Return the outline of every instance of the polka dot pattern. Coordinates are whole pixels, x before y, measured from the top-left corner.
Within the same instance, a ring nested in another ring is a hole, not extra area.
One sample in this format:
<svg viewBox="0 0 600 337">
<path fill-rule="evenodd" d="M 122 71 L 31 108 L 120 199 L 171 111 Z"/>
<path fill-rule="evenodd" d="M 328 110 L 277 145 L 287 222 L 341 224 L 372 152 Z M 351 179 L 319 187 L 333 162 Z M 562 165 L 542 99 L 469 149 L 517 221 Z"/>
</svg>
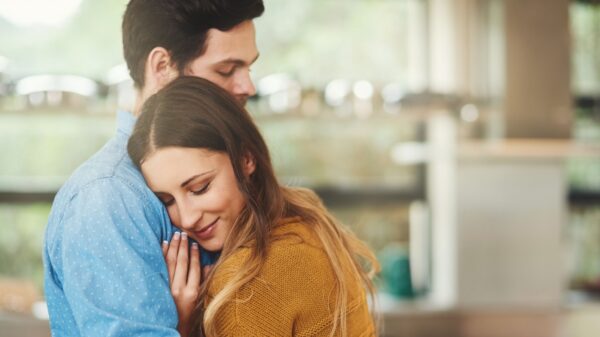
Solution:
<svg viewBox="0 0 600 337">
<path fill-rule="evenodd" d="M 160 244 L 164 240 L 170 240 L 174 230 L 161 203 L 146 186 L 142 176 L 132 163 L 126 152 L 126 143 L 136 121 L 130 113 L 121 112 L 118 116 L 118 129 L 116 135 L 95 155 L 78 169 L 61 189 L 55 199 L 46 230 L 43 256 L 45 271 L 45 293 L 49 311 L 52 336 L 179 336 L 176 328 L 178 319 L 175 306 L 170 293 L 166 265 L 163 259 Z"/>
</svg>

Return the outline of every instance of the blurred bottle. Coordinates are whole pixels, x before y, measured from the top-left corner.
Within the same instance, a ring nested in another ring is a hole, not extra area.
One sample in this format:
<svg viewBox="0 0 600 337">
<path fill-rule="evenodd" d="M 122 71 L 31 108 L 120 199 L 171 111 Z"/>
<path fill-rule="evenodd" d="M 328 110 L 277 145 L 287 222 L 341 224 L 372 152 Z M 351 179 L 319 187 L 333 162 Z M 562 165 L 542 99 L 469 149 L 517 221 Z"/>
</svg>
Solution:
<svg viewBox="0 0 600 337">
<path fill-rule="evenodd" d="M 301 105 L 302 97 L 302 88 L 299 82 L 291 77 L 289 74 L 281 73 L 276 73 L 264 77 L 258 81 L 257 89 L 257 93 L 262 101 L 264 102 L 261 106 L 261 110 L 266 113 L 275 114 L 296 113 Z"/>
<path fill-rule="evenodd" d="M 373 102 L 374 86 L 371 82 L 364 80 L 354 82 L 352 91 L 353 93 L 353 108 L 355 116 L 360 119 L 364 119 L 370 117 L 373 113 Z"/>
<path fill-rule="evenodd" d="M 108 89 L 107 110 L 112 111 L 117 109 L 127 111 L 131 111 L 133 110 L 136 94 L 133 81 L 130 76 L 127 66 L 123 63 L 110 69 L 105 79 Z"/>
<path fill-rule="evenodd" d="M 8 59 L 0 55 L 0 108 L 3 108 L 5 98 L 8 94 L 8 80 L 6 74 L 6 70 L 8 66 Z"/>
<path fill-rule="evenodd" d="M 384 86 L 381 91 L 381 97 L 383 101 L 383 111 L 388 114 L 395 115 L 399 114 L 401 109 L 401 102 L 406 93 L 401 84 L 393 82 Z"/>
<path fill-rule="evenodd" d="M 352 88 L 351 84 L 348 80 L 342 79 L 335 79 L 328 83 L 325 88 L 324 97 L 326 104 L 332 108 L 335 114 L 339 117 L 348 117 L 352 115 Z"/>
<path fill-rule="evenodd" d="M 414 293 L 411 276 L 409 255 L 407 247 L 401 243 L 393 242 L 384 247 L 378 254 L 378 258 L 382 267 L 381 274 L 381 278 L 382 282 L 381 289 L 385 292 L 397 298 L 408 299 L 414 297 Z"/>
</svg>

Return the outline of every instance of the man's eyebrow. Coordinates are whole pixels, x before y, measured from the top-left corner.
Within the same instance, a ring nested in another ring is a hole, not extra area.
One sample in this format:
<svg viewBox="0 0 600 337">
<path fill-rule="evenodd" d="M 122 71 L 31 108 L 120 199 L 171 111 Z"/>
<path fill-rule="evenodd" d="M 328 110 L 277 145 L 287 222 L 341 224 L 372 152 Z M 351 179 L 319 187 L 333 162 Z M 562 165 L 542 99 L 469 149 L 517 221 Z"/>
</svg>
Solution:
<svg viewBox="0 0 600 337">
<path fill-rule="evenodd" d="M 229 58 L 218 62 L 217 64 L 234 64 L 240 66 L 251 65 L 259 58 L 260 54 L 258 54 L 250 61 L 252 62 L 246 63 L 244 60 L 235 58 Z"/>
<path fill-rule="evenodd" d="M 208 174 L 214 171 L 215 170 L 212 170 L 205 172 L 195 175 L 191 177 L 185 181 L 180 185 L 182 188 L 184 187 L 197 178 Z"/>
</svg>

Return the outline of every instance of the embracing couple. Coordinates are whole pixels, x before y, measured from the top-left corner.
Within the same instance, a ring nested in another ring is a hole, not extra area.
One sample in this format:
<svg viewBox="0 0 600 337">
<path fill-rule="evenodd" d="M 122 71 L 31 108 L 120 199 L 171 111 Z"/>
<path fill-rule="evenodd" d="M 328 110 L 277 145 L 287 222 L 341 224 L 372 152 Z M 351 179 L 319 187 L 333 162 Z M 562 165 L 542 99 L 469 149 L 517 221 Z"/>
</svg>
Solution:
<svg viewBox="0 0 600 337">
<path fill-rule="evenodd" d="M 45 290 L 53 336 L 370 336 L 377 335 L 366 297 L 373 294 L 372 277 L 379 267 L 373 253 L 326 210 L 317 196 L 308 189 L 284 187 L 278 183 L 264 139 L 243 104 L 256 93 L 248 71 L 258 57 L 253 20 L 264 12 L 262 0 L 130 0 L 122 20 L 124 56 L 137 90 L 136 104 L 132 112 L 119 112 L 115 136 L 71 176 L 56 196 L 47 226 L 44 246 Z"/>
</svg>

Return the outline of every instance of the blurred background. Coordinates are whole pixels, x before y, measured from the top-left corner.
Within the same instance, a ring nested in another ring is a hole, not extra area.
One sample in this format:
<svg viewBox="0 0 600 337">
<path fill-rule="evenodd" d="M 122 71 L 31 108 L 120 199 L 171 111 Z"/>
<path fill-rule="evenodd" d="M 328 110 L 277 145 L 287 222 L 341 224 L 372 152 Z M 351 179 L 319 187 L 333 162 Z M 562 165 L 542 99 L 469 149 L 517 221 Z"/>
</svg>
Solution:
<svg viewBox="0 0 600 337">
<path fill-rule="evenodd" d="M 268 141 L 279 177 L 284 184 L 314 188 L 333 211 L 377 252 L 384 269 L 378 280 L 378 307 L 383 316 L 383 336 L 479 337 L 596 336 L 600 330 L 600 0 L 265 0 L 266 13 L 255 22 L 261 55 L 252 72 L 259 93 L 247 105 Z M 129 107 L 134 95 L 121 52 L 120 22 L 127 0 L 0 0 L 0 336 L 50 336 L 44 300 L 41 254 L 45 224 L 54 195 L 73 170 L 102 146 L 114 133 L 116 109 Z"/>
</svg>

